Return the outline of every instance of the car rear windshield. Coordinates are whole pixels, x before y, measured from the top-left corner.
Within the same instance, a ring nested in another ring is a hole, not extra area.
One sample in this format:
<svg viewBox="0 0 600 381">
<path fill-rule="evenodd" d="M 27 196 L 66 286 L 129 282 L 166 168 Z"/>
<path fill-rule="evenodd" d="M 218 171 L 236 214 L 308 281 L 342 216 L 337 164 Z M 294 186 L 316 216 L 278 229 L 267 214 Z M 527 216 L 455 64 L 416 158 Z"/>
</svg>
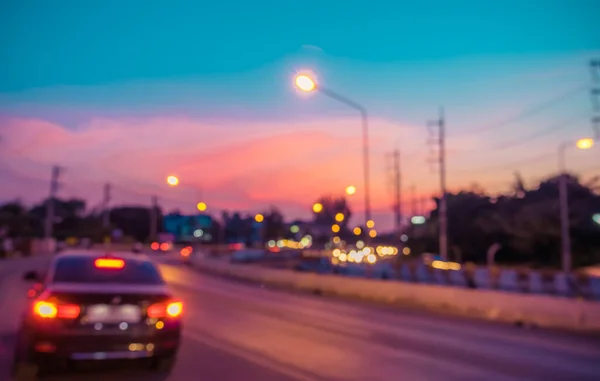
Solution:
<svg viewBox="0 0 600 381">
<path fill-rule="evenodd" d="M 53 280 L 54 282 L 77 283 L 106 283 L 129 284 L 158 285 L 165 283 L 157 268 L 150 261 L 126 261 L 125 265 L 122 269 L 100 268 L 96 268 L 94 262 L 96 258 L 92 257 L 69 257 L 59 259 L 55 266 Z"/>
</svg>

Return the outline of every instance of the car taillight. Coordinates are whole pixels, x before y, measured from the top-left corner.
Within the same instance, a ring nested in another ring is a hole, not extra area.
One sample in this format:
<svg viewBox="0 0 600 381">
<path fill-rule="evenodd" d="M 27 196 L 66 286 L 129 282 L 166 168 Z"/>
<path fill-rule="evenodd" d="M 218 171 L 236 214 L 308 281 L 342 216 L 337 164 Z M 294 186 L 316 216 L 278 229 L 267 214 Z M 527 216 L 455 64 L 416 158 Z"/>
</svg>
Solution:
<svg viewBox="0 0 600 381">
<path fill-rule="evenodd" d="M 147 312 L 148 317 L 153 318 L 174 318 L 180 316 L 183 310 L 183 303 L 176 301 L 172 302 L 162 303 L 153 304 L 148 307 Z"/>
<path fill-rule="evenodd" d="M 34 306 L 34 314 L 42 318 L 49 319 L 57 318 L 66 319 L 73 319 L 77 318 L 80 314 L 80 308 L 78 305 L 66 304 L 57 304 L 45 301 L 37 301 Z"/>
<path fill-rule="evenodd" d="M 158 242 L 153 242 L 151 245 L 151 249 L 157 251 L 155 250 L 159 250 L 160 246 Z"/>
<path fill-rule="evenodd" d="M 42 291 L 43 287 L 44 286 L 40 283 L 35 283 L 32 288 L 28 290 L 27 296 L 30 298 L 34 298 Z"/>
<path fill-rule="evenodd" d="M 54 318 L 57 316 L 58 310 L 56 305 L 52 303 L 41 301 L 39 301 L 35 303 L 34 308 L 34 313 L 40 317 L 45 318 Z"/>
<path fill-rule="evenodd" d="M 69 319 L 73 319 L 77 318 L 80 314 L 80 307 L 77 305 L 58 305 L 58 310 L 57 317 L 60 318 Z"/>
</svg>

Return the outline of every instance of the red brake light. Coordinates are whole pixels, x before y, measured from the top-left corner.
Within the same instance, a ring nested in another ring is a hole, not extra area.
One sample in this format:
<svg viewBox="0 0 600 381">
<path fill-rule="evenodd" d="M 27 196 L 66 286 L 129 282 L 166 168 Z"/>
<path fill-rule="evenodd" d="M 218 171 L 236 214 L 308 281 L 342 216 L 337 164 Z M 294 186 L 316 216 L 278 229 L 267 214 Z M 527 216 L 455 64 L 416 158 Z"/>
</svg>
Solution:
<svg viewBox="0 0 600 381">
<path fill-rule="evenodd" d="M 163 251 L 165 251 L 169 250 L 170 246 L 168 243 L 163 243 L 160 245 L 160 249 Z"/>
<path fill-rule="evenodd" d="M 175 301 L 177 302 L 159 303 L 153 304 L 148 307 L 147 312 L 148 317 L 153 318 L 174 318 L 180 316 L 183 311 L 183 303 Z"/>
<path fill-rule="evenodd" d="M 57 318 L 66 319 L 73 319 L 77 318 L 80 314 L 80 307 L 76 305 L 68 304 L 60 304 L 58 305 L 50 302 L 44 301 L 37 301 L 34 306 L 34 313 L 38 316 L 42 318 L 49 319 Z"/>
<path fill-rule="evenodd" d="M 191 246 L 187 246 L 187 247 L 182 248 L 180 252 L 182 256 L 186 257 L 190 255 L 192 251 L 192 247 Z"/>
<path fill-rule="evenodd" d="M 73 319 L 77 318 L 80 314 L 80 307 L 77 305 L 58 305 L 57 317 L 60 318 L 69 319 Z"/>
<path fill-rule="evenodd" d="M 125 261 L 121 259 L 111 258 L 99 258 L 94 261 L 95 268 L 100 268 L 121 269 L 125 266 Z"/>
<path fill-rule="evenodd" d="M 153 250 L 157 250 L 161 247 L 160 246 L 158 242 L 153 242 L 151 245 L 151 249 Z"/>
</svg>

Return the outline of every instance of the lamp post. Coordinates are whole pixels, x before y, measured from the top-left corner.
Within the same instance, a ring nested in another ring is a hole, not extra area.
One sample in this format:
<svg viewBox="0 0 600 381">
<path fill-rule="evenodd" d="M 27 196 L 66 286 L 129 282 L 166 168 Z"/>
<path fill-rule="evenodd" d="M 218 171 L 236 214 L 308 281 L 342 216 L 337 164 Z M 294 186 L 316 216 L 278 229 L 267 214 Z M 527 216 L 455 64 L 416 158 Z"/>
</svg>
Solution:
<svg viewBox="0 0 600 381">
<path fill-rule="evenodd" d="M 568 194 L 568 188 L 566 166 L 566 150 L 574 145 L 572 142 L 564 142 L 559 146 L 558 153 L 558 162 L 560 175 L 559 178 L 559 202 L 560 214 L 561 236 L 561 253 L 562 271 L 566 274 L 570 273 L 572 269 L 572 258 L 570 232 Z M 575 144 L 575 147 L 583 150 L 591 148 L 595 142 L 590 138 L 579 139 Z"/>
<path fill-rule="evenodd" d="M 370 191 L 369 141 L 369 129 L 368 114 L 365 108 L 361 105 L 333 91 L 318 84 L 310 77 L 306 75 L 298 75 L 295 79 L 295 84 L 297 88 L 304 92 L 309 92 L 318 91 L 322 94 L 343 104 L 358 111 L 361 117 L 363 156 L 364 197 L 365 215 L 365 223 L 371 220 Z"/>
</svg>

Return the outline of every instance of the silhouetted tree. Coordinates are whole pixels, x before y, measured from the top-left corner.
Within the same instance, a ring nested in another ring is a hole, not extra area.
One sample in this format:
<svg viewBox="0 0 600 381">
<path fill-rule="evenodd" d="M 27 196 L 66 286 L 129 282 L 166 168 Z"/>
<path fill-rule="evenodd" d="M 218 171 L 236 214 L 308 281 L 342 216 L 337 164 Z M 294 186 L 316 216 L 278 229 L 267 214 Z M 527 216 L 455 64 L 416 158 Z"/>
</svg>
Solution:
<svg viewBox="0 0 600 381">
<path fill-rule="evenodd" d="M 285 235 L 284 217 L 278 209 L 272 206 L 268 212 L 264 213 L 265 218 L 263 224 L 263 236 L 262 234 L 263 241 L 274 240 L 281 238 Z"/>
<path fill-rule="evenodd" d="M 315 222 L 326 225 L 331 225 L 336 223 L 343 228 L 347 227 L 348 222 L 352 215 L 351 210 L 345 197 L 336 198 L 327 196 L 324 196 L 319 198 L 316 202 L 320 203 L 323 207 L 321 211 L 317 213 L 313 213 Z M 341 222 L 336 221 L 335 217 L 337 213 L 342 213 L 345 219 Z"/>
<path fill-rule="evenodd" d="M 463 259 L 483 263 L 486 259 L 486 251 L 495 242 L 503 246 L 497 254 L 497 262 L 514 263 L 525 263 L 544 266 L 560 266 L 560 227 L 558 193 L 558 185 L 559 177 L 551 177 L 541 182 L 534 189 L 528 189 L 517 173 L 513 194 L 492 198 L 480 192 L 462 192 L 447 195 L 448 205 L 448 220 L 449 246 L 454 246 L 459 250 Z M 592 220 L 592 215 L 600 210 L 600 196 L 589 187 L 580 183 L 576 177 L 568 176 L 567 180 L 570 212 L 569 216 L 575 265 L 585 265 L 598 262 L 600 258 L 600 228 Z M 437 236 L 437 206 L 427 223 L 430 228 L 426 229 L 432 240 Z"/>
</svg>

